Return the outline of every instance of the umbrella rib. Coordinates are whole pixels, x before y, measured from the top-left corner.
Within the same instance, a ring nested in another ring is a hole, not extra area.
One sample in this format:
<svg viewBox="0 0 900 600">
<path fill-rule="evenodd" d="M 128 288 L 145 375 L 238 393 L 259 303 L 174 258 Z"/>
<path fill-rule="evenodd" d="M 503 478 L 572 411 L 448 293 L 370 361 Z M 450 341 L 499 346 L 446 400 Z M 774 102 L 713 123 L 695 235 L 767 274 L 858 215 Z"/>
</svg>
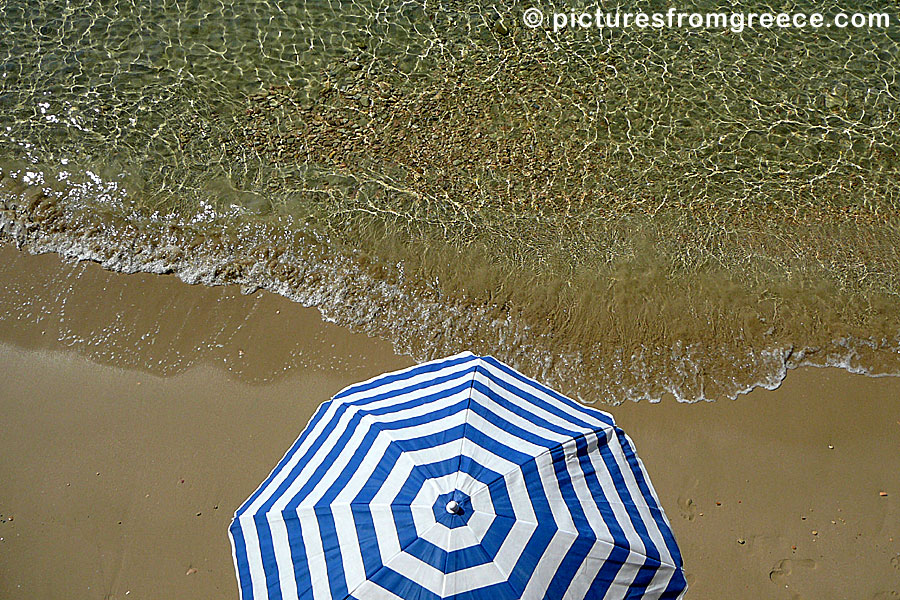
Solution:
<svg viewBox="0 0 900 600">
<path fill-rule="evenodd" d="M 635 557 L 652 560 L 660 565 L 658 566 L 666 566 L 676 570 L 681 568 L 669 562 L 658 559 L 652 559 L 644 553 L 635 551 L 634 549 L 622 546 L 614 541 L 603 538 L 595 537 L 594 539 L 596 543 L 600 543 L 608 546 L 611 548 L 618 548 L 627 552 L 628 552 L 628 557 Z M 557 529 L 558 532 L 572 537 L 576 539 L 580 537 L 586 537 L 582 534 L 562 529 Z M 626 560 L 623 564 L 627 564 Z"/>
<path fill-rule="evenodd" d="M 531 458 L 528 462 L 535 462 L 539 459 L 546 456 L 555 450 L 563 447 L 565 443 L 569 443 L 574 440 L 581 439 L 586 439 L 586 433 L 580 433 L 565 441 L 555 444 Z M 482 493 L 489 490 L 490 486 L 504 479 L 509 475 L 515 472 L 516 468 L 511 470 L 499 476 L 473 493 L 473 496 L 478 493 Z M 623 547 L 614 540 L 600 538 L 595 538 L 627 551 L 632 555 L 641 556 L 645 558 L 651 558 L 645 554 L 638 552 L 631 548 Z M 572 535 L 579 536 L 585 535 L 577 531 L 570 531 L 566 529 L 562 529 L 558 523 L 554 523 L 558 531 Z M 677 569 L 679 567 L 671 563 L 660 560 L 660 564 L 673 567 Z M 609 430 L 604 428 L 599 430 L 591 430 L 595 434 L 604 433 Z M 625 507 L 627 503 L 620 501 L 616 501 L 615 504 Z M 522 465 L 518 465 L 517 469 L 521 470 Z M 631 505 L 637 508 L 637 504 L 631 503 Z M 658 508 L 662 513 L 662 507 Z M 612 503 L 607 499 L 607 503 Z"/>
<path fill-rule="evenodd" d="M 492 558 L 488 564 L 499 574 L 503 585 L 509 590 L 510 594 L 509 598 L 512 600 L 517 600 L 521 596 L 515 593 L 515 591 L 509 582 L 509 574 L 504 573 L 496 562 L 496 555 L 493 555 L 485 549 L 482 543 L 469 526 L 462 528 L 468 532 L 476 542 L 472 545 L 478 547 L 487 556 Z M 444 588 L 442 586 L 441 598 L 446 597 Z M 498 517 L 501 518 L 510 518 L 508 517 Z M 444 570 L 446 576 L 446 567 Z M 444 585 L 446 585 L 446 581 L 445 579 Z"/>
<path fill-rule="evenodd" d="M 458 458 L 456 480 L 454 483 L 454 489 L 459 489 L 460 468 L 463 447 L 467 438 L 469 426 L 469 416 L 471 408 L 472 398 L 476 378 L 481 366 L 478 360 L 472 373 L 467 395 L 467 402 L 465 412 L 465 418 L 462 435 L 459 441 L 459 451 L 456 453 Z"/>
<path fill-rule="evenodd" d="M 564 441 L 558 442 L 535 455 L 523 464 L 530 462 L 536 462 L 538 459 L 546 456 L 555 450 L 562 449 L 565 443 L 580 439 L 587 439 L 587 434 L 583 433 L 579 433 L 568 438 Z M 522 464 L 518 464 L 516 467 L 500 475 L 484 485 L 485 486 L 477 491 L 481 491 L 488 488 L 496 482 L 504 479 L 508 476 L 515 472 L 516 469 L 521 469 Z M 596 434 L 605 433 L 609 430 L 605 429 L 592 429 L 592 433 Z"/>
<path fill-rule="evenodd" d="M 400 550 L 393 555 L 387 560 L 382 562 L 382 566 L 377 569 L 371 576 L 366 578 L 367 579 L 352 589 L 354 590 L 349 590 L 347 595 L 342 600 L 347 600 L 355 595 L 353 594 L 363 585 L 370 582 L 378 573 L 389 567 L 389 563 L 405 552 L 405 549 L 441 524 L 435 523 L 430 527 L 429 527 L 421 534 L 416 536 L 409 542 L 400 548 Z"/>
</svg>

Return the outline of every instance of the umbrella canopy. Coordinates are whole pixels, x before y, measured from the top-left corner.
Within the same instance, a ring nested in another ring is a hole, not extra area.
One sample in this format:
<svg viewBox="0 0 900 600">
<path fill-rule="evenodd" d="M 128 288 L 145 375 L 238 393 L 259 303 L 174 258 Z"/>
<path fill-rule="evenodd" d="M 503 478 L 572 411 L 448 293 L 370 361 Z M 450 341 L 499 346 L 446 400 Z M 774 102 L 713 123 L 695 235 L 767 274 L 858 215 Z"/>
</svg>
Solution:
<svg viewBox="0 0 900 600">
<path fill-rule="evenodd" d="M 384 375 L 345 389 L 320 407 L 292 447 L 256 492 L 237 510 L 230 529 L 241 599 L 489 599 L 679 598 L 686 588 L 680 554 L 663 510 L 629 439 L 606 413 L 582 406 L 526 377 L 493 358 L 466 353 Z"/>
</svg>

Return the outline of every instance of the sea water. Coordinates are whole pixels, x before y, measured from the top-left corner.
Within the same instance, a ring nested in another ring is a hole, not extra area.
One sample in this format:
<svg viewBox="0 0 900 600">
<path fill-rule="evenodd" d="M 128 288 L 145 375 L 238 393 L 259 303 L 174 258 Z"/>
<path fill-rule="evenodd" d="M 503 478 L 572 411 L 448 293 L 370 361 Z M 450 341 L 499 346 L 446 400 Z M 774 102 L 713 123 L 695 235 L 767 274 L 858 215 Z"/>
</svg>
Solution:
<svg viewBox="0 0 900 600">
<path fill-rule="evenodd" d="M 186 282 L 270 290 L 321 309 L 326 318 L 392 341 L 419 360 L 466 349 L 495 356 L 588 402 L 662 397 L 667 393 L 685 401 L 733 397 L 756 386 L 776 387 L 788 369 L 802 364 L 833 365 L 872 375 L 900 373 L 900 158 L 900 19 L 889 3 L 685 3 L 681 11 L 883 12 L 891 17 L 888 27 L 798 29 L 777 27 L 748 29 L 553 27 L 552 14 L 593 11 L 598 6 L 580 1 L 558 6 L 504 2 L 255 1 L 171 0 L 143 2 L 2 0 L 0 15 L 0 236 L 32 252 L 51 251 L 125 272 L 175 273 Z M 605 10 L 665 12 L 669 5 L 641 0 Z M 532 29 L 524 12 L 540 7 L 546 22 Z"/>
</svg>

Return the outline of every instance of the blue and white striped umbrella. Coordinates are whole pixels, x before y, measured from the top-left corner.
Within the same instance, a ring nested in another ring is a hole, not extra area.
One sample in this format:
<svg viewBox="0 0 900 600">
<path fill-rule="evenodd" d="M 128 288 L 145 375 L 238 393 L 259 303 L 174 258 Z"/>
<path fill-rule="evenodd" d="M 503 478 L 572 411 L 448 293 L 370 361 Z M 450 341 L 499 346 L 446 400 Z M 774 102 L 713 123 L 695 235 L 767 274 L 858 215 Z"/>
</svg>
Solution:
<svg viewBox="0 0 900 600">
<path fill-rule="evenodd" d="M 679 598 L 686 588 L 680 554 L 663 510 L 628 437 L 614 425 L 611 415 L 579 405 L 495 360 L 466 353 L 385 375 L 345 389 L 320 407 L 301 435 L 260 488 L 238 509 L 230 529 L 241 599 L 457 600 Z"/>
</svg>

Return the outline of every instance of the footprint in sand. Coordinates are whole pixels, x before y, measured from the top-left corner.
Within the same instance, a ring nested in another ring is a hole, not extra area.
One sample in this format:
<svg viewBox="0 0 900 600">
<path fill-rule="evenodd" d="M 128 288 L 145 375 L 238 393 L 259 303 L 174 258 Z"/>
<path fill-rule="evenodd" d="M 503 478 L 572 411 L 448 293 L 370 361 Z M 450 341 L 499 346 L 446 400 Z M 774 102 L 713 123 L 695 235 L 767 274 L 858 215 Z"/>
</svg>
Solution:
<svg viewBox="0 0 900 600">
<path fill-rule="evenodd" d="M 694 521 L 696 514 L 696 509 L 692 499 L 681 496 L 679 496 L 677 500 L 678 508 L 679 506 L 681 516 L 688 521 Z"/>
<path fill-rule="evenodd" d="M 892 558 L 891 561 L 892 566 L 897 569 L 900 569 L 900 555 L 899 555 Z"/>
<path fill-rule="evenodd" d="M 796 569 L 813 569 L 817 568 L 817 562 L 809 559 L 783 559 L 777 563 L 770 572 L 769 576 L 770 580 L 779 585 L 785 585 L 787 582 L 786 578 L 790 576 Z"/>
<path fill-rule="evenodd" d="M 880 592 L 871 597 L 871 600 L 896 600 L 900 599 L 900 592 L 892 591 L 885 592 Z"/>
</svg>

